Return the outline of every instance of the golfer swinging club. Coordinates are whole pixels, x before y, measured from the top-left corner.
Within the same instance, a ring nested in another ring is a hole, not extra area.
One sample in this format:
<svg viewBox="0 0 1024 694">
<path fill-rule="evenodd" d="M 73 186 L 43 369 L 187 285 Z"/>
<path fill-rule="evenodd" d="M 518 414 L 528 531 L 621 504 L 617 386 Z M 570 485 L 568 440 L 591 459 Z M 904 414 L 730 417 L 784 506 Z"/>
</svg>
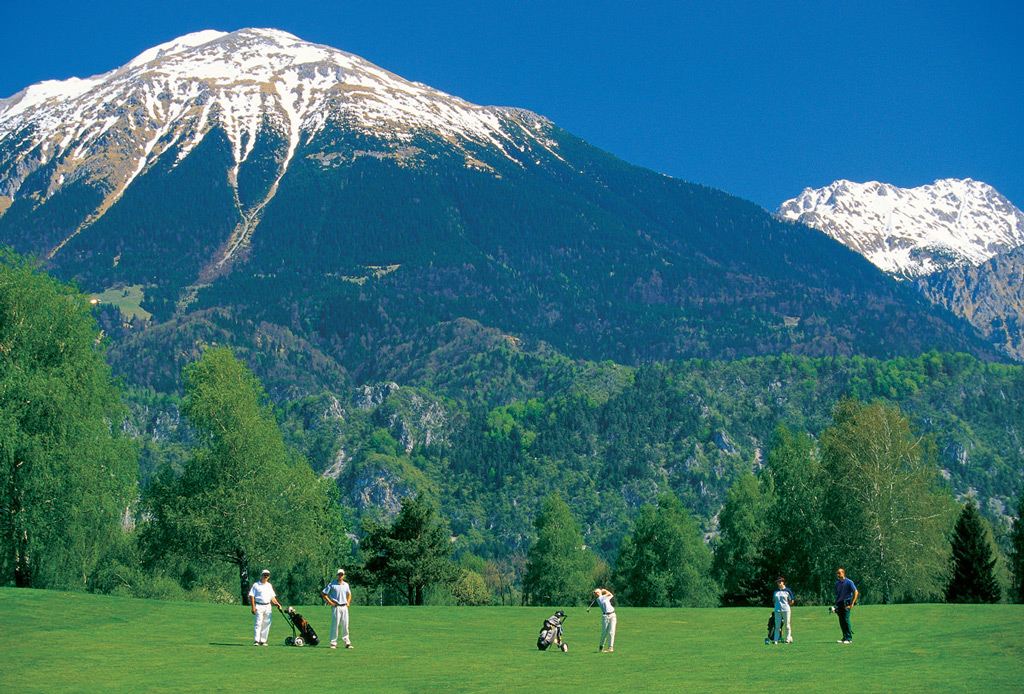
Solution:
<svg viewBox="0 0 1024 694">
<path fill-rule="evenodd" d="M 616 627 L 616 617 L 615 610 L 611 603 L 614 596 L 610 591 L 600 588 L 594 590 L 595 599 L 601 607 L 603 615 L 602 624 L 602 634 L 598 651 L 609 653 L 614 651 L 614 642 Z M 605 649 L 605 644 L 607 640 L 607 649 Z"/>
</svg>

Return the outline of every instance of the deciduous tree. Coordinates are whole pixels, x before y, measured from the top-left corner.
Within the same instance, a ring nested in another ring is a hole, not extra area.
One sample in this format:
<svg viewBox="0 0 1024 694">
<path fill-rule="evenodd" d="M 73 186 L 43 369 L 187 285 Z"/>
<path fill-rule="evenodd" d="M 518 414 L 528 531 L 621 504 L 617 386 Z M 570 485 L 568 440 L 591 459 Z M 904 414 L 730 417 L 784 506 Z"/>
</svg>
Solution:
<svg viewBox="0 0 1024 694">
<path fill-rule="evenodd" d="M 482 575 L 472 570 L 463 570 L 453 587 L 452 591 L 458 605 L 463 606 L 472 606 L 489 605 L 491 601 L 491 594 Z"/>
<path fill-rule="evenodd" d="M 119 432 L 125 411 L 103 356 L 95 323 L 90 314 L 88 300 L 72 288 L 54 281 L 8 251 L 0 251 L 0 584 L 42 588 L 57 587 L 82 589 L 102 553 L 116 542 L 136 490 L 137 463 L 135 447 Z"/>
<path fill-rule="evenodd" d="M 809 435 L 792 432 L 788 427 L 780 426 L 773 437 L 766 456 L 766 466 L 761 475 L 762 487 L 771 489 L 761 550 L 762 560 L 771 580 L 780 575 L 785 577 L 787 585 L 801 596 L 801 603 L 820 595 L 834 569 L 828 566 L 821 548 L 827 544 L 824 529 L 823 507 L 825 492 L 825 475 Z M 769 584 L 762 589 L 769 593 L 772 588 Z"/>
<path fill-rule="evenodd" d="M 249 570 L 254 563 L 286 569 L 303 563 L 305 571 L 326 577 L 348 544 L 335 500 L 336 489 L 332 481 L 317 479 L 303 459 L 287 450 L 259 380 L 226 348 L 212 348 L 185 369 L 185 399 L 182 411 L 196 431 L 198 444 L 180 477 L 165 467 L 151 485 L 146 499 L 152 518 L 147 534 L 149 546 L 158 552 L 176 552 L 193 559 L 223 561 L 237 567 L 242 601 L 246 600 L 250 583 Z"/>
<path fill-rule="evenodd" d="M 581 603 L 592 586 L 596 557 L 585 548 L 579 524 L 572 515 L 568 505 L 556 493 L 542 499 L 541 509 L 534 523 L 538 539 L 531 545 L 528 555 L 528 567 L 523 580 L 523 591 L 536 604 L 559 605 L 576 605 Z"/>
<path fill-rule="evenodd" d="M 700 528 L 676 496 L 664 493 L 658 500 L 657 506 L 645 506 L 636 522 L 633 534 L 623 541 L 616 564 L 614 579 L 620 604 L 655 607 L 705 607 L 717 604 L 718 590 L 711 576 L 712 552 L 704 542 Z"/>
<path fill-rule="evenodd" d="M 919 599 L 933 599 L 941 596 L 948 576 L 948 534 L 955 519 L 955 506 L 949 493 L 940 486 L 934 448 L 928 439 L 913 432 L 907 419 L 898 409 L 878 402 L 866 405 L 852 399 L 842 402 L 834 411 L 834 424 L 821 433 L 822 462 L 827 475 L 827 492 L 824 514 L 832 545 L 824 549 L 834 566 L 845 566 L 851 575 L 855 574 L 865 601 L 888 602 Z"/>
<path fill-rule="evenodd" d="M 763 556 L 763 548 L 768 530 L 767 515 L 772 496 L 769 482 L 767 488 L 752 474 L 740 476 L 727 493 L 725 503 L 719 515 L 719 525 L 720 533 L 714 548 L 713 571 L 722 588 L 721 603 L 726 606 L 745 605 L 758 605 L 765 602 L 767 590 L 773 578 Z"/>
</svg>

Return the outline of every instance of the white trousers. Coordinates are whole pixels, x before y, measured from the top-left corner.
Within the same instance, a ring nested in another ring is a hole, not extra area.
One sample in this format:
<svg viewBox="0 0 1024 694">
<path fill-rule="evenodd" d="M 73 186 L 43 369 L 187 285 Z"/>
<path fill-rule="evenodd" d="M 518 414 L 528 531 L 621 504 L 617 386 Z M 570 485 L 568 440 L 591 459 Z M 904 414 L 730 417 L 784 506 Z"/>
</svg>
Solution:
<svg viewBox="0 0 1024 694">
<path fill-rule="evenodd" d="M 343 605 L 332 606 L 332 616 L 331 637 L 330 641 L 331 645 L 336 645 L 338 640 L 339 630 L 339 624 L 340 626 L 342 640 L 346 645 L 350 644 L 349 629 L 349 620 L 348 607 Z"/>
<path fill-rule="evenodd" d="M 613 650 L 617 619 L 617 614 L 613 612 L 603 615 L 601 643 L 599 645 L 599 649 L 604 649 L 607 640 L 607 650 Z"/>
<path fill-rule="evenodd" d="M 792 642 L 791 629 L 791 611 L 775 611 L 775 625 L 774 640 L 778 642 L 783 631 L 785 634 L 785 642 Z"/>
<path fill-rule="evenodd" d="M 258 643 L 267 643 L 272 615 L 272 604 L 263 605 L 257 604 L 255 607 L 254 630 L 254 641 Z"/>
</svg>

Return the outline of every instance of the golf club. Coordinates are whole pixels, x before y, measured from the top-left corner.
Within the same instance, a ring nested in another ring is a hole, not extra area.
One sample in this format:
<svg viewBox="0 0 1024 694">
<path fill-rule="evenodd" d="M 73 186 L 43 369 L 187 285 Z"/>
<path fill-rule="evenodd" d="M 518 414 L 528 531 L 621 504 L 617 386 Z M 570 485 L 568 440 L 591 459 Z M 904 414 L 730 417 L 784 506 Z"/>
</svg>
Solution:
<svg viewBox="0 0 1024 694">
<path fill-rule="evenodd" d="M 588 613 L 590 612 L 590 608 L 593 606 L 596 601 L 596 596 L 591 602 L 586 609 L 587 614 Z"/>
</svg>

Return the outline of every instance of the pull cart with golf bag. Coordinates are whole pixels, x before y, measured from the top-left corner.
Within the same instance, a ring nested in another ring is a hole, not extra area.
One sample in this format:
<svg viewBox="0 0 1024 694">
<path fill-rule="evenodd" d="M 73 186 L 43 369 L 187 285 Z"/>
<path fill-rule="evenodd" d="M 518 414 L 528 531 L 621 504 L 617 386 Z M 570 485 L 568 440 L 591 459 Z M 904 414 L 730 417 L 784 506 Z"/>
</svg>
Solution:
<svg viewBox="0 0 1024 694">
<path fill-rule="evenodd" d="M 538 649 L 542 651 L 547 650 L 550 646 L 555 645 L 563 652 L 567 652 L 568 646 L 562 640 L 563 629 L 562 625 L 566 617 L 565 613 L 560 610 L 553 615 L 544 620 L 543 627 L 538 637 L 537 645 Z"/>
<path fill-rule="evenodd" d="M 292 636 L 285 639 L 285 645 L 300 647 L 306 645 L 315 646 L 319 644 L 319 639 L 316 633 L 308 622 L 302 615 L 295 611 L 292 606 L 282 612 L 292 628 Z"/>
</svg>

